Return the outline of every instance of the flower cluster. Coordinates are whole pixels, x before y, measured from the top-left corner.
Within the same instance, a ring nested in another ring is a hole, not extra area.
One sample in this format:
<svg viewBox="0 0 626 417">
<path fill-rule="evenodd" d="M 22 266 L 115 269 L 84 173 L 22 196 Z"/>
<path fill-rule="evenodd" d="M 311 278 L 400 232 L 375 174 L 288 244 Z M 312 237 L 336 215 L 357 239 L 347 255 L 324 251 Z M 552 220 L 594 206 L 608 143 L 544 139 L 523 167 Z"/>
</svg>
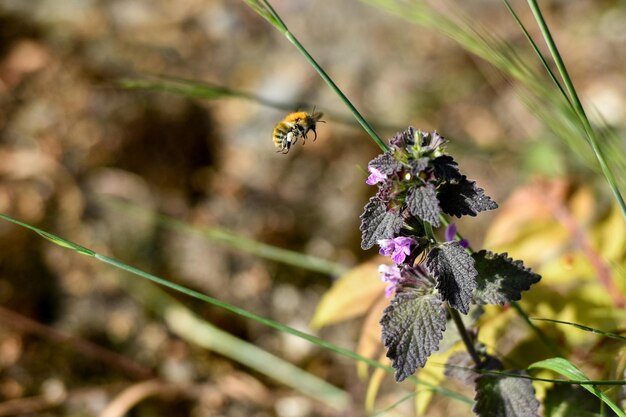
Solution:
<svg viewBox="0 0 626 417">
<path fill-rule="evenodd" d="M 496 208 L 497 204 L 471 181 L 461 174 L 454 159 L 445 153 L 445 146 L 448 141 L 436 132 L 421 132 L 410 127 L 405 131 L 397 134 L 390 141 L 390 150 L 374 159 L 368 164 L 369 176 L 366 183 L 370 185 L 378 185 L 378 191 L 365 208 L 361 228 L 363 233 L 362 248 L 367 249 L 377 243 L 380 247 L 380 254 L 391 256 L 396 264 L 406 264 L 412 266 L 413 261 L 434 243 L 434 237 L 427 232 L 441 225 L 441 214 L 459 216 L 466 214 L 474 216 L 479 212 Z M 445 241 L 453 241 L 457 230 L 453 225 L 446 229 Z M 461 247 L 467 247 L 467 242 L 460 242 Z"/>
<path fill-rule="evenodd" d="M 524 268 L 521 262 L 512 260 L 505 254 L 495 254 L 486 250 L 470 253 L 467 242 L 458 238 L 455 225 L 448 222 L 444 215 L 460 217 L 464 215 L 476 216 L 479 212 L 497 208 L 497 204 L 459 170 L 458 165 L 445 151 L 446 140 L 436 132 L 423 132 L 410 127 L 390 139 L 390 150 L 373 159 L 368 165 L 369 176 L 366 183 L 378 187 L 376 195 L 370 198 L 361 216 L 362 248 L 369 249 L 378 243 L 380 254 L 391 257 L 395 265 L 380 265 L 381 280 L 387 283 L 386 296 L 396 294 L 381 319 L 383 342 L 396 370 L 396 379 L 402 380 L 424 364 L 431 352 L 437 349 L 447 322 L 447 306 L 467 315 L 471 304 L 502 304 L 521 298 L 521 293 L 539 280 L 539 276 Z M 436 229 L 443 225 L 447 226 L 439 238 Z"/>
</svg>

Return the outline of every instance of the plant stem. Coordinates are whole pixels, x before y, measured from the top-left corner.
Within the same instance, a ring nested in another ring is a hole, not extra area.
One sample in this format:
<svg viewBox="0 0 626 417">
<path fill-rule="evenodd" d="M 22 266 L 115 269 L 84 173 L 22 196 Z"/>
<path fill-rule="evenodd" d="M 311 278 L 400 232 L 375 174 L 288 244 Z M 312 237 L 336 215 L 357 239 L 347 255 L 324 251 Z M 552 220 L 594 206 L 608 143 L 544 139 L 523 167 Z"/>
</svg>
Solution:
<svg viewBox="0 0 626 417">
<path fill-rule="evenodd" d="M 314 59 L 291 32 L 287 31 L 285 35 L 290 42 L 295 45 L 298 50 L 304 55 L 307 60 L 320 76 L 340 98 L 348 108 L 358 122 L 383 151 L 387 151 L 388 147 L 382 140 L 356 108 L 323 69 Z"/>
<path fill-rule="evenodd" d="M 320 76 L 331 88 L 339 97 L 348 108 L 358 122 L 383 151 L 387 151 L 389 148 L 378 135 L 367 121 L 334 82 L 303 46 L 299 41 L 289 30 L 286 25 L 267 0 L 262 0 L 263 4 L 269 13 L 275 20 L 275 25 L 286 37 L 307 60 Z"/>
<path fill-rule="evenodd" d="M 466 348 L 477 368 L 481 368 L 482 362 L 466 329 L 461 317 L 457 310 L 456 310 L 448 306 L 448 310 L 454 322 Z"/>
<path fill-rule="evenodd" d="M 626 204 L 620 192 L 613 174 L 606 161 L 603 153 L 598 144 L 598 138 L 586 114 L 577 94 L 565 65 L 539 7 L 536 0 L 528 0 L 528 3 L 540 28 L 549 49 L 555 62 L 570 97 L 571 103 L 584 129 L 590 144 L 596 156 L 602 171 L 621 210 L 625 219 L 626 217 Z"/>
</svg>

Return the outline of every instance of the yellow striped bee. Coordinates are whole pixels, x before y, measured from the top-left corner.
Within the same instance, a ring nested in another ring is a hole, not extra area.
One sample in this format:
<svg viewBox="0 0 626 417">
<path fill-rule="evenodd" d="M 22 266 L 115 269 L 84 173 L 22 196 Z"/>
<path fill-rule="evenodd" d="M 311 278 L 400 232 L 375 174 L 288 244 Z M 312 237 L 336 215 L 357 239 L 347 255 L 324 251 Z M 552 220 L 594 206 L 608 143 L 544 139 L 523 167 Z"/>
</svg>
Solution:
<svg viewBox="0 0 626 417">
<path fill-rule="evenodd" d="M 291 146 L 295 144 L 301 136 L 304 145 L 309 130 L 315 133 L 314 142 L 317 136 L 316 131 L 316 122 L 325 122 L 320 120 L 324 113 L 313 111 L 312 115 L 306 112 L 296 112 L 288 114 L 283 120 L 276 125 L 273 131 L 273 141 L 278 150 L 277 152 L 288 153 Z"/>
</svg>

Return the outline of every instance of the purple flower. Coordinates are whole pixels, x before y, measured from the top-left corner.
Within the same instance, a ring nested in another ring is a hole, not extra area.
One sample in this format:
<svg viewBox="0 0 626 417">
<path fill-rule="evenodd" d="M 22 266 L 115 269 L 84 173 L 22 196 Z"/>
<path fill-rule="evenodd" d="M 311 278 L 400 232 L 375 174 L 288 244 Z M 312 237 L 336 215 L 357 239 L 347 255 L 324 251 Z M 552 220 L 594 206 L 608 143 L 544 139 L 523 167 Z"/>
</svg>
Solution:
<svg viewBox="0 0 626 417">
<path fill-rule="evenodd" d="M 381 275 L 380 277 L 381 281 L 389 283 L 385 289 L 385 297 L 388 298 L 391 296 L 395 289 L 396 285 L 398 285 L 401 279 L 401 271 L 397 265 L 392 266 L 381 264 L 378 269 L 378 270 Z"/>
<path fill-rule="evenodd" d="M 413 127 L 409 127 L 409 128 L 402 132 L 397 133 L 394 137 L 390 139 L 390 145 L 395 148 L 399 149 L 403 149 L 414 144 L 415 130 Z"/>
<path fill-rule="evenodd" d="M 403 263 L 405 259 L 410 253 L 410 249 L 411 245 L 415 243 L 415 240 L 409 237 L 400 236 L 392 239 L 386 239 L 378 240 L 377 242 L 380 247 L 379 254 L 386 256 L 391 256 L 393 261 L 398 264 Z"/>
<path fill-rule="evenodd" d="M 368 166 L 368 171 L 369 169 L 370 174 L 366 181 L 367 185 L 374 185 L 380 182 L 384 182 L 387 178 L 385 174 L 381 173 L 378 169 L 374 168 L 375 167 Z"/>
<path fill-rule="evenodd" d="M 447 140 L 435 131 L 431 133 L 427 132 L 422 133 L 423 137 L 421 149 L 422 152 L 427 152 L 434 151 L 443 146 L 447 143 Z"/>
<path fill-rule="evenodd" d="M 446 241 L 455 241 L 455 237 L 457 232 L 457 228 L 455 224 L 451 223 L 446 227 L 444 236 Z M 459 244 L 464 248 L 468 248 L 469 246 L 469 242 L 465 239 L 460 239 Z"/>
</svg>

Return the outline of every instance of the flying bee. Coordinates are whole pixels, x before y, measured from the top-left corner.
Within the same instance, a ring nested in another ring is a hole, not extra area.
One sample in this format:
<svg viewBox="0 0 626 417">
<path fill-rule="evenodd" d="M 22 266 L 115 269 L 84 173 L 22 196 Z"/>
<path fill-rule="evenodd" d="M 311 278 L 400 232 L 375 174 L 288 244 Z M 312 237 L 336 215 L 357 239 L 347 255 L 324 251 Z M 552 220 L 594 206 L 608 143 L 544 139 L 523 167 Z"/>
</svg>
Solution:
<svg viewBox="0 0 626 417">
<path fill-rule="evenodd" d="M 279 152 L 285 154 L 289 152 L 291 146 L 295 144 L 301 136 L 304 145 L 309 130 L 315 133 L 314 142 L 317 136 L 316 131 L 316 122 L 325 122 L 320 120 L 324 113 L 313 111 L 312 115 L 306 112 L 296 112 L 288 114 L 283 120 L 276 125 L 273 131 L 273 141 Z"/>
</svg>

